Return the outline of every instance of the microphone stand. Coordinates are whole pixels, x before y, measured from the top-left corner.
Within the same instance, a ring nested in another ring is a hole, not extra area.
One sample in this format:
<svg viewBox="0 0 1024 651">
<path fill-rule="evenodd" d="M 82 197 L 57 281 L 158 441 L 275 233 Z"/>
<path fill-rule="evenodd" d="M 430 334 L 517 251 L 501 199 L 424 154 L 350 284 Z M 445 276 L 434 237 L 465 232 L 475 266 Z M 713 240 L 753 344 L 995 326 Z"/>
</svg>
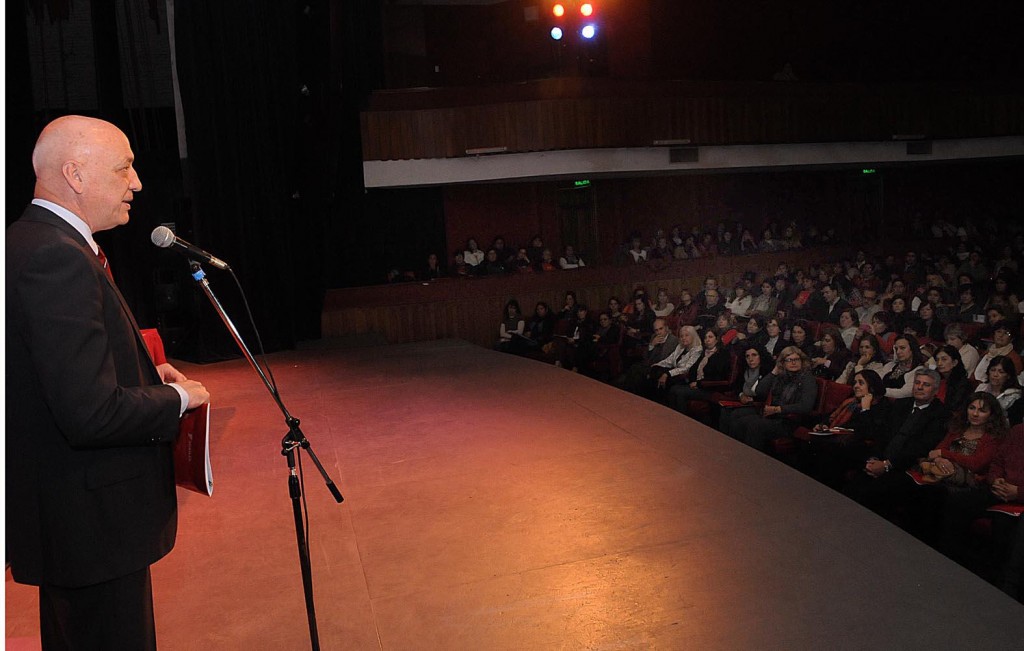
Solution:
<svg viewBox="0 0 1024 651">
<path fill-rule="evenodd" d="M 282 454 L 286 459 L 288 467 L 288 488 L 292 505 L 311 643 L 313 651 L 320 650 L 313 595 L 311 565 L 308 544 L 303 526 L 302 491 L 296 464 L 296 449 L 305 450 L 315 465 L 336 502 L 342 503 L 343 497 L 314 452 L 309 442 L 299 427 L 300 421 L 289 413 L 276 388 L 268 379 L 261 366 L 257 363 L 243 339 L 212 290 L 199 262 L 190 261 L 191 275 L 200 287 L 227 328 L 246 359 L 259 376 L 284 416 L 288 431 L 282 440 Z"/>
</svg>

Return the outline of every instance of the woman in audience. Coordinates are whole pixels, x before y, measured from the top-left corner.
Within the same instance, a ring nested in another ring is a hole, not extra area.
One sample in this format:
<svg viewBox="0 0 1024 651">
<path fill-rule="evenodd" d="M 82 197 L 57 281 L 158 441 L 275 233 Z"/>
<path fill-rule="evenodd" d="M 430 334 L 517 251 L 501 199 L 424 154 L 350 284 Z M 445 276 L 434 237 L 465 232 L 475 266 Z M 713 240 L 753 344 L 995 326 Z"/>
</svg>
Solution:
<svg viewBox="0 0 1024 651">
<path fill-rule="evenodd" d="M 635 264 L 645 264 L 648 260 L 648 252 L 642 247 L 640 237 L 636 237 L 631 240 L 631 243 L 628 252 L 631 261 Z"/>
<path fill-rule="evenodd" d="M 879 342 L 881 349 L 886 357 L 890 357 L 893 352 L 893 346 L 897 337 L 897 333 L 893 331 L 891 317 L 888 312 L 883 311 L 879 311 L 872 316 L 870 321 L 871 333 L 875 335 Z"/>
<path fill-rule="evenodd" d="M 954 346 L 946 344 L 939 348 L 934 357 L 936 368 L 942 378 L 937 396 L 952 412 L 958 412 L 965 406 L 967 397 L 971 392 L 971 384 L 964 369 L 959 352 Z"/>
<path fill-rule="evenodd" d="M 626 321 L 626 341 L 623 345 L 637 345 L 650 339 L 653 332 L 654 312 L 649 307 L 645 295 L 635 295 L 632 305 L 633 309 Z"/>
<path fill-rule="evenodd" d="M 918 318 L 920 322 L 920 332 L 917 334 L 923 339 L 937 342 L 943 340 L 946 324 L 937 318 L 935 311 L 935 306 L 930 302 L 926 301 L 921 304 L 918 313 Z"/>
<path fill-rule="evenodd" d="M 622 320 L 621 302 L 618 298 L 614 296 L 608 299 L 607 310 L 612 319 L 620 323 Z"/>
<path fill-rule="evenodd" d="M 688 371 L 700 360 L 702 353 L 701 337 L 692 325 L 682 325 L 679 330 L 679 343 L 674 351 L 667 357 L 652 366 L 648 375 L 652 395 L 657 390 L 659 396 L 668 396 L 666 392 L 676 384 L 686 382 Z"/>
<path fill-rule="evenodd" d="M 578 347 L 573 370 L 588 375 L 593 376 L 593 364 L 597 359 L 611 355 L 619 354 L 617 348 L 621 338 L 620 333 L 621 325 L 613 320 L 608 312 L 603 312 L 599 315 L 597 327 L 585 346 L 581 343 Z"/>
<path fill-rule="evenodd" d="M 783 337 L 780 320 L 777 317 L 767 318 L 764 331 L 767 333 L 767 338 L 764 343 L 764 348 L 773 358 L 777 358 L 781 350 L 785 347 L 786 343 Z"/>
<path fill-rule="evenodd" d="M 483 262 L 485 257 L 485 253 L 479 249 L 475 238 L 470 238 L 467 242 L 466 248 L 463 253 L 464 262 L 470 267 L 471 273 L 475 274 L 477 269 Z"/>
<path fill-rule="evenodd" d="M 944 333 L 944 338 L 946 343 L 957 348 L 962 360 L 964 368 L 969 377 L 973 375 L 980 360 L 980 356 L 978 350 L 968 342 L 960 323 L 952 323 L 946 326 Z"/>
<path fill-rule="evenodd" d="M 915 372 L 919 367 L 923 366 L 924 360 L 917 339 L 911 335 L 899 335 L 895 340 L 893 348 L 893 359 L 885 366 L 880 374 L 886 387 L 886 396 L 894 399 L 911 397 Z"/>
<path fill-rule="evenodd" d="M 840 312 L 839 321 L 840 334 L 844 345 L 848 350 L 853 350 L 853 343 L 857 336 L 860 332 L 859 321 L 855 308 L 849 307 L 844 309 Z"/>
<path fill-rule="evenodd" d="M 810 369 L 810 360 L 802 350 L 795 346 L 787 346 L 781 353 L 772 371 L 759 382 L 755 393 L 758 398 L 767 397 L 765 405 L 761 413 L 745 414 L 733 419 L 729 430 L 726 434 L 758 450 L 766 451 L 769 443 L 775 438 L 790 437 L 799 424 L 799 418 L 811 413 L 817 400 L 817 386 Z"/>
<path fill-rule="evenodd" d="M 668 394 L 668 405 L 681 413 L 687 413 L 688 405 L 690 400 L 712 400 L 712 395 L 704 386 L 706 382 L 727 380 L 731 370 L 732 360 L 730 352 L 720 343 L 719 333 L 712 329 L 703 334 L 703 348 L 700 358 L 690 369 L 685 376 L 686 381 L 671 387 Z"/>
<path fill-rule="evenodd" d="M 745 328 L 741 328 L 741 332 L 737 333 L 737 339 L 742 342 L 743 346 L 752 345 L 763 347 L 768 340 L 768 334 L 765 329 L 766 323 L 766 319 L 762 315 L 756 314 L 748 318 Z"/>
<path fill-rule="evenodd" d="M 722 346 L 729 346 L 737 339 L 739 332 L 737 326 L 736 317 L 727 311 L 718 315 L 715 322 L 715 328 L 719 331 Z"/>
<path fill-rule="evenodd" d="M 659 288 L 657 292 L 657 299 L 653 309 L 654 314 L 658 317 L 666 317 L 672 314 L 675 310 L 675 305 L 669 301 L 668 291 L 664 288 Z"/>
<path fill-rule="evenodd" d="M 736 317 L 746 317 L 751 309 L 752 299 L 747 292 L 746 286 L 742 283 L 738 283 L 734 289 L 734 298 L 725 304 L 726 308 Z"/>
<path fill-rule="evenodd" d="M 902 333 L 913 314 L 909 311 L 906 297 L 902 295 L 895 295 L 889 302 L 889 309 L 892 319 L 892 327 L 895 332 Z"/>
<path fill-rule="evenodd" d="M 834 381 L 844 372 L 850 360 L 850 353 L 848 348 L 844 345 L 841 334 L 836 327 L 829 325 L 824 328 L 820 342 L 820 350 L 815 350 L 811 356 L 811 362 L 812 372 L 815 376 Z"/>
<path fill-rule="evenodd" d="M 543 348 L 552 341 L 554 332 L 555 320 L 550 308 L 546 302 L 538 302 L 535 307 L 535 312 L 527 321 L 523 339 L 513 338 L 512 351 L 521 354 Z M 520 342 L 516 345 L 516 340 Z"/>
<path fill-rule="evenodd" d="M 805 320 L 800 319 L 793 323 L 790 330 L 790 343 L 799 348 L 809 357 L 814 351 L 814 342 L 811 333 L 809 323 Z"/>
<path fill-rule="evenodd" d="M 990 394 L 995 397 L 1006 412 L 1011 423 L 1015 424 L 1021 422 L 1021 415 L 1024 410 L 1024 403 L 1021 399 L 1022 395 L 1022 389 L 1011 360 L 1003 356 L 997 356 L 988 366 L 986 377 L 986 381 L 977 387 L 977 391 Z"/>
<path fill-rule="evenodd" d="M 938 548 L 948 556 L 976 572 L 1014 598 L 1024 603 L 1024 532 L 1023 517 L 986 513 L 987 509 L 997 506 L 1015 508 L 1024 507 L 1024 429 L 1014 428 L 1003 441 L 993 458 L 983 482 L 976 487 L 952 492 L 947 495 L 942 511 L 942 533 Z M 976 554 L 968 543 L 972 542 L 971 527 L 976 518 L 990 515 L 992 546 L 986 546 L 982 554 Z"/>
<path fill-rule="evenodd" d="M 992 341 L 987 352 L 981 358 L 974 372 L 974 378 L 980 381 L 984 381 L 988 366 L 998 356 L 1008 357 L 1016 370 L 1014 374 L 1020 374 L 1024 369 L 1024 363 L 1014 347 L 1014 339 L 1010 324 L 1005 320 L 996 325 L 992 333 Z"/>
<path fill-rule="evenodd" d="M 537 265 L 536 270 L 543 272 L 547 272 L 556 271 L 558 268 L 553 259 L 553 254 L 551 250 L 546 248 L 541 251 L 541 257 Z"/>
<path fill-rule="evenodd" d="M 748 253 L 755 253 L 759 248 L 750 230 L 748 229 L 743 229 L 740 240 L 740 252 L 745 254 Z"/>
<path fill-rule="evenodd" d="M 453 255 L 453 264 L 451 268 L 454 277 L 468 277 L 471 273 L 471 267 L 465 263 L 463 251 L 456 251 Z"/>
<path fill-rule="evenodd" d="M 504 263 L 499 257 L 498 251 L 492 248 L 487 251 L 485 262 L 477 267 L 481 274 L 485 275 L 494 276 L 502 275 L 506 273 L 506 269 Z"/>
<path fill-rule="evenodd" d="M 882 282 L 875 274 L 875 267 L 873 263 L 869 262 L 865 262 L 860 269 L 860 276 L 858 286 L 861 291 L 870 290 L 876 292 L 880 292 L 882 287 Z"/>
<path fill-rule="evenodd" d="M 744 343 L 739 348 L 745 364 L 743 373 L 737 378 L 737 385 L 733 388 L 738 394 L 736 401 L 740 405 L 723 406 L 719 413 L 718 424 L 718 430 L 724 432 L 731 431 L 733 419 L 749 414 L 755 414 L 758 408 L 754 405 L 757 386 L 762 378 L 769 373 L 774 366 L 774 361 L 763 348 L 755 344 L 749 343 Z"/>
<path fill-rule="evenodd" d="M 565 293 L 564 304 L 558 315 L 558 319 L 561 320 L 572 321 L 576 319 L 577 313 L 577 305 L 578 303 L 576 293 L 570 290 Z"/>
<path fill-rule="evenodd" d="M 885 397 L 885 387 L 878 373 L 870 369 L 862 369 L 852 376 L 853 396 L 842 403 L 829 417 L 827 422 L 814 425 L 813 430 L 817 435 L 810 438 L 809 445 L 801 449 L 800 467 L 824 484 L 838 490 L 842 485 L 849 470 L 861 466 L 866 455 L 868 440 L 884 430 L 890 418 L 891 404 Z M 834 431 L 831 436 L 825 436 L 824 432 Z"/>
<path fill-rule="evenodd" d="M 764 280 L 760 286 L 760 294 L 752 300 L 749 313 L 753 315 L 760 315 L 766 317 L 774 316 L 778 307 L 778 299 L 774 290 L 774 284 L 769 280 Z"/>
<path fill-rule="evenodd" d="M 499 328 L 499 339 L 495 348 L 503 352 L 511 352 L 513 346 L 512 341 L 515 335 L 523 336 L 525 329 L 525 324 L 518 301 L 511 299 L 506 303 L 504 311 L 504 317 Z"/>
</svg>

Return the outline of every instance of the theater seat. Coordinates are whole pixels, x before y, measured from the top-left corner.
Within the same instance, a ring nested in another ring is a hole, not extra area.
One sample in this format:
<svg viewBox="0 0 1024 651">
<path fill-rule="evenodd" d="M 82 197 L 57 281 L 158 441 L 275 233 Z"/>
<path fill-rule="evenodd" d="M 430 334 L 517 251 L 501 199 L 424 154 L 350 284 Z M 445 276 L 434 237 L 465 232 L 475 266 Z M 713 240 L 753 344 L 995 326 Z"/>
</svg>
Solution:
<svg viewBox="0 0 1024 651">
<path fill-rule="evenodd" d="M 782 437 L 775 439 L 771 442 L 770 449 L 775 456 L 786 456 L 795 453 L 797 445 L 810 439 L 810 427 L 819 422 L 825 422 L 828 418 L 845 400 L 853 395 L 853 390 L 852 386 L 821 378 L 815 378 L 818 393 L 815 407 L 809 415 L 800 418 L 801 424 L 794 432 L 793 437 Z"/>
</svg>

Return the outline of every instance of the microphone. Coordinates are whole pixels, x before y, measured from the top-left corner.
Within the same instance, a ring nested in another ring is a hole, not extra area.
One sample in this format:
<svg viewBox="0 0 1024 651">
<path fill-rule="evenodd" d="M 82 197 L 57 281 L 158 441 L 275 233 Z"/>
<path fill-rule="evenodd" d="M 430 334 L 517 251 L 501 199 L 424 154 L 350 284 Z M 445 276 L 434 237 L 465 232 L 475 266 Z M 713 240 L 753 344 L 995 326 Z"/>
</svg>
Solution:
<svg viewBox="0 0 1024 651">
<path fill-rule="evenodd" d="M 158 226 L 152 231 L 151 238 L 152 243 L 161 248 L 171 248 L 189 257 L 202 260 L 222 270 L 230 270 L 230 265 L 207 252 L 176 236 L 170 229 L 165 226 Z"/>
</svg>

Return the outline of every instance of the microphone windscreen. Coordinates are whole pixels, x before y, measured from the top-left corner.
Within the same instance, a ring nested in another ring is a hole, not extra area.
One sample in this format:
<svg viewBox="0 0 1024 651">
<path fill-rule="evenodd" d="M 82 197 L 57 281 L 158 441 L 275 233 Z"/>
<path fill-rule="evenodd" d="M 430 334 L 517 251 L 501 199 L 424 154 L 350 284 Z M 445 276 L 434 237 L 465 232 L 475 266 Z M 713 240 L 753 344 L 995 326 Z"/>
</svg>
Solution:
<svg viewBox="0 0 1024 651">
<path fill-rule="evenodd" d="M 167 248 L 171 246 L 175 239 L 175 235 L 170 229 L 165 226 L 158 226 L 151 232 L 151 240 L 154 245 L 163 248 Z"/>
</svg>

